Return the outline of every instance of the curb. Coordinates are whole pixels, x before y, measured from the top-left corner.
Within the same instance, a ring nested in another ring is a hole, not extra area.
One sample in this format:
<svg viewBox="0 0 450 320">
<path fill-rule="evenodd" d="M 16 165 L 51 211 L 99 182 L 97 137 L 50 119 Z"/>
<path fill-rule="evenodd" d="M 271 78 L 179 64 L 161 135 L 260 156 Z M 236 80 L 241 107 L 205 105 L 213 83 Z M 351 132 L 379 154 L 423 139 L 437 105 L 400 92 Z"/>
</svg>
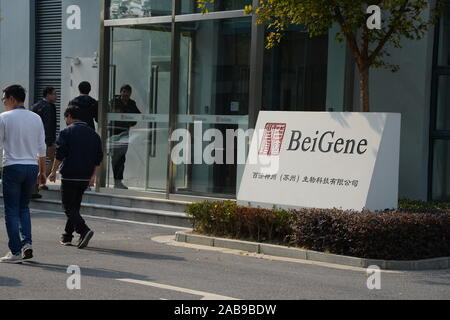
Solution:
<svg viewBox="0 0 450 320">
<path fill-rule="evenodd" d="M 186 231 L 177 231 L 175 234 L 177 242 L 183 242 L 200 245 L 223 248 L 238 250 L 267 255 L 305 260 L 336 264 L 354 267 L 367 268 L 370 266 L 377 266 L 381 269 L 388 270 L 416 271 L 450 269 L 450 257 L 434 258 L 430 259 L 401 261 L 391 260 L 381 260 L 360 258 L 326 253 L 289 247 L 283 246 L 238 240 L 196 235 Z"/>
</svg>

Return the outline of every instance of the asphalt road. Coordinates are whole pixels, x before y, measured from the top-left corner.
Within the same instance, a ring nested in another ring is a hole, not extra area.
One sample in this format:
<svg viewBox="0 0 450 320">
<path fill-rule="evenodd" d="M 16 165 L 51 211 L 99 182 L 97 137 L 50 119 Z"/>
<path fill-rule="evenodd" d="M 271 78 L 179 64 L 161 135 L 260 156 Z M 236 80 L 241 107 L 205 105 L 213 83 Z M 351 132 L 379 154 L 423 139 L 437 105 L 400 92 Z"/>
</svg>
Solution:
<svg viewBox="0 0 450 320">
<path fill-rule="evenodd" d="M 165 227 L 87 218 L 88 225 L 96 232 L 87 249 L 80 250 L 75 247 L 62 247 L 58 242 L 64 226 L 65 216 L 47 213 L 32 213 L 34 260 L 17 265 L 0 264 L 0 299 L 134 299 L 169 300 L 232 299 L 351 299 L 450 299 L 450 270 L 419 272 L 381 272 L 381 290 L 368 290 L 367 285 L 367 275 L 364 269 L 332 267 L 295 261 L 286 261 L 201 249 L 197 246 L 193 247 L 177 246 L 162 241 L 179 229 Z M 80 266 L 80 289 L 68 289 L 66 280 L 73 275 L 66 272 L 70 265 Z M 7 239 L 3 216 L 0 217 L 0 255 L 8 252 Z"/>
</svg>

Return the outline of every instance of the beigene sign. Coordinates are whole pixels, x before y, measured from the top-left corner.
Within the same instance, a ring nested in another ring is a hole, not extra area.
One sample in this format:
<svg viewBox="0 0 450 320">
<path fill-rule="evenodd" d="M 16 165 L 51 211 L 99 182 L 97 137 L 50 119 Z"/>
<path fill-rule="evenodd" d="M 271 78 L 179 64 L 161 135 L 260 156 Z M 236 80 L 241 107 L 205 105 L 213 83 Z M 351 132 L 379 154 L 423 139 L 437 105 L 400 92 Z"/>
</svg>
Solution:
<svg viewBox="0 0 450 320">
<path fill-rule="evenodd" d="M 286 208 L 295 208 L 302 207 L 380 210 L 397 208 L 400 135 L 401 114 L 387 113 L 304 112 L 278 112 L 262 111 L 259 115 L 237 197 L 239 204 L 271 208 L 274 206 Z"/>
</svg>

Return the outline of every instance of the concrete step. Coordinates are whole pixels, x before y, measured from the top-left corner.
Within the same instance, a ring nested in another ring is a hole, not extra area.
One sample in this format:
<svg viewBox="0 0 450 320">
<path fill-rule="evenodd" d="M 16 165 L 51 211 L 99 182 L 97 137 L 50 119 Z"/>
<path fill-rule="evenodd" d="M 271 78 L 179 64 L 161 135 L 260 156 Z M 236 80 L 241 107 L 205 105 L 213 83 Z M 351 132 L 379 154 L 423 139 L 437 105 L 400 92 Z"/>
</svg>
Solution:
<svg viewBox="0 0 450 320">
<path fill-rule="evenodd" d="M 192 228 L 192 224 L 188 216 L 183 212 L 176 212 L 164 210 L 152 209 L 147 209 L 97 204 L 82 202 L 80 211 L 82 215 L 87 215 L 134 221 L 167 225 Z M 30 202 L 30 208 L 36 210 L 63 212 L 61 201 L 41 198 Z"/>
<path fill-rule="evenodd" d="M 169 200 L 162 198 L 131 196 L 103 193 L 99 193 L 91 191 L 86 191 L 83 196 L 83 202 L 92 204 L 96 204 L 129 208 L 151 209 L 171 211 L 172 212 L 185 212 L 186 205 L 190 203 L 189 201 Z M 40 193 L 44 196 L 41 200 L 61 200 L 61 193 L 59 189 L 53 189 L 46 191 L 41 189 Z"/>
<path fill-rule="evenodd" d="M 168 225 L 191 228 L 192 224 L 189 218 L 185 213 L 186 205 L 191 202 L 176 200 L 169 200 L 161 198 L 154 198 L 134 196 L 126 196 L 114 194 L 98 193 L 91 191 L 87 191 L 83 196 L 83 201 L 81 205 L 81 214 L 95 216 L 151 223 Z M 30 201 L 30 209 L 49 211 L 63 212 L 60 190 L 53 186 L 50 190 L 41 190 L 42 198 Z M 3 197 L 2 193 L 0 187 L 0 197 Z"/>
</svg>

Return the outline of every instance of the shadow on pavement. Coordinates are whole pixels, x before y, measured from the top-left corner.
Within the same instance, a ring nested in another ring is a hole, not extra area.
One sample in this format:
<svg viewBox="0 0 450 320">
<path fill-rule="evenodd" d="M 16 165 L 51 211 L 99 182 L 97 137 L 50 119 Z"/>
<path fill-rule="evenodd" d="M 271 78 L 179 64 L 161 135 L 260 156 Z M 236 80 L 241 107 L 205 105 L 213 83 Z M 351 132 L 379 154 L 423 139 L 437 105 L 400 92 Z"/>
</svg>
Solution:
<svg viewBox="0 0 450 320">
<path fill-rule="evenodd" d="M 89 251 L 104 254 L 113 255 L 117 255 L 129 258 L 149 260 L 167 260 L 182 261 L 186 260 L 185 258 L 176 256 L 157 254 L 148 253 L 144 252 L 140 252 L 128 251 L 116 249 L 99 248 L 91 247 L 87 247 L 82 250 Z"/>
<path fill-rule="evenodd" d="M 0 276 L 0 287 L 17 287 L 21 285 L 21 281 L 13 278 L 4 277 Z"/>
<path fill-rule="evenodd" d="M 92 268 L 86 268 L 80 266 L 81 276 L 89 276 L 94 277 L 114 279 L 129 278 L 139 280 L 147 280 L 145 281 L 153 280 L 146 276 L 134 274 L 135 273 L 124 272 L 116 270 L 107 269 L 99 268 L 100 269 Z M 34 261 L 30 261 L 22 264 L 22 265 L 27 267 L 38 268 L 47 271 L 66 273 L 69 266 L 65 265 L 53 264 L 42 263 Z"/>
<path fill-rule="evenodd" d="M 446 284 L 444 279 L 443 281 L 445 282 L 441 282 L 433 280 L 423 280 L 419 282 L 422 284 L 430 285 L 441 286 L 450 286 L 450 284 L 448 281 Z"/>
</svg>

